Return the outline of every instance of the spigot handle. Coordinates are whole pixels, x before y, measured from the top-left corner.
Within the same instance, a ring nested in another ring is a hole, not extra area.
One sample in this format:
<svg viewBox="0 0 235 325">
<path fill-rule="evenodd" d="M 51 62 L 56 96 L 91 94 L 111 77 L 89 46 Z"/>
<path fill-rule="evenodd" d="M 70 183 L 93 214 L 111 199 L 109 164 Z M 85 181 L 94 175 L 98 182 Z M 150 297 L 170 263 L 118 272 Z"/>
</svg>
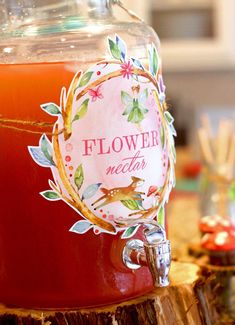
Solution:
<svg viewBox="0 0 235 325">
<path fill-rule="evenodd" d="M 147 263 L 148 266 L 152 276 L 154 284 L 157 287 L 164 287 L 169 285 L 169 274 L 171 262 L 171 252 L 170 241 L 167 240 L 157 244 L 150 244 L 152 245 L 146 244 L 144 245 Z"/>
<path fill-rule="evenodd" d="M 162 227 L 154 220 L 148 220 L 140 219 L 131 225 L 128 221 L 128 226 L 133 226 L 137 224 L 141 224 L 145 227 L 144 232 L 145 238 L 145 242 L 135 239 L 128 241 L 123 251 L 123 261 L 126 266 L 131 269 L 136 269 L 142 266 L 148 266 L 152 276 L 155 287 L 164 287 L 169 285 L 169 279 L 168 279 L 171 262 L 171 252 L 170 241 L 166 239 L 166 233 L 163 227 Z"/>
</svg>

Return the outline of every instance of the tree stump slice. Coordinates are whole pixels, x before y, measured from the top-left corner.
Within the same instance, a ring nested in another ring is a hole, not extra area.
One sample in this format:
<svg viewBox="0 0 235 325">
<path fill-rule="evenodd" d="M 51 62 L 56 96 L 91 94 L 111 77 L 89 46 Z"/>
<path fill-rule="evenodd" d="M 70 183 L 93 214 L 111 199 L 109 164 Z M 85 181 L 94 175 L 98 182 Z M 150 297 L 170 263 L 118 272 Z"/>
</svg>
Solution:
<svg viewBox="0 0 235 325">
<path fill-rule="evenodd" d="M 201 268 L 201 272 L 213 274 L 213 278 L 211 281 L 211 286 L 212 290 L 216 290 L 217 294 L 217 310 L 220 315 L 221 323 L 227 325 L 231 324 L 235 324 L 235 265 L 214 265 L 210 263 L 210 259 L 207 251 L 201 247 L 200 243 L 192 243 L 188 245 L 188 253 L 194 258 L 194 262 Z"/>
<path fill-rule="evenodd" d="M 174 325 L 178 324 L 189 325 L 198 325 L 202 324 L 210 325 L 219 324 L 218 317 L 214 303 L 214 293 L 211 288 L 210 281 L 210 274 L 200 274 L 200 267 L 192 263 L 173 262 L 171 270 L 171 285 L 166 288 L 158 288 L 147 294 L 141 297 L 118 304 L 102 307 L 72 310 L 37 310 L 15 309 L 0 307 L 0 325 L 12 325 L 16 324 L 25 325 L 37 325 L 41 324 L 52 325 L 115 325 Z"/>
</svg>

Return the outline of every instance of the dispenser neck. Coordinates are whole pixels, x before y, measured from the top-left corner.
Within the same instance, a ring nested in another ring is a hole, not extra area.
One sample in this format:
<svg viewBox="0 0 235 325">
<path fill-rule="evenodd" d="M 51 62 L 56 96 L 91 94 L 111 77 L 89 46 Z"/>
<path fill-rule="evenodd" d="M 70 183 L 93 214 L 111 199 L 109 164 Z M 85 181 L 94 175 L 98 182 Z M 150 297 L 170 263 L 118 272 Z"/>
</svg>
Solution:
<svg viewBox="0 0 235 325">
<path fill-rule="evenodd" d="M 92 19 L 106 19 L 112 16 L 112 10 L 111 6 L 112 0 L 0 0 L 0 27 L 1 31 L 12 30 L 18 27 L 28 26 L 36 24 L 53 25 L 53 21 L 60 23 L 66 20 L 68 22 L 67 27 L 73 25 L 75 19 L 80 22 Z M 72 24 L 69 23 L 70 18 L 72 18 Z"/>
</svg>

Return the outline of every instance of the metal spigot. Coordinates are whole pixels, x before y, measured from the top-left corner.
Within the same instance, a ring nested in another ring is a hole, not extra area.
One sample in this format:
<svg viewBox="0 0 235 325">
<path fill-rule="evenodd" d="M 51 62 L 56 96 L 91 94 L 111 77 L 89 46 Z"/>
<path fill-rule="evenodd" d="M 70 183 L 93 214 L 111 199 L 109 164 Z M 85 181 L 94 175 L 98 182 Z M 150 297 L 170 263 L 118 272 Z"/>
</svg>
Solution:
<svg viewBox="0 0 235 325">
<path fill-rule="evenodd" d="M 171 260 L 171 252 L 170 241 L 166 239 L 166 232 L 156 221 L 152 220 L 138 220 L 138 224 L 142 224 L 145 228 L 144 231 L 145 241 L 143 241 L 136 239 L 129 240 L 123 250 L 123 261 L 126 266 L 131 269 L 137 269 L 143 266 L 148 266 L 152 276 L 154 285 L 157 287 L 164 287 L 169 285 L 169 279 L 168 277 L 170 268 Z"/>
</svg>

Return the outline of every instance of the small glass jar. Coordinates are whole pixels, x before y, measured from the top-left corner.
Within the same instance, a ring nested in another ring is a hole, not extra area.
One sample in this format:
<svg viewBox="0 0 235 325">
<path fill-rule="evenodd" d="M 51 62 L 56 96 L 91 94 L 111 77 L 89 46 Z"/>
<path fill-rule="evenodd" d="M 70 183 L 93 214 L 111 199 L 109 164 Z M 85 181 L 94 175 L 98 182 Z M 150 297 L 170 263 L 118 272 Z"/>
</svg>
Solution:
<svg viewBox="0 0 235 325">
<path fill-rule="evenodd" d="M 204 165 L 200 184 L 201 190 L 200 192 L 201 196 L 201 208 L 202 216 L 211 216 L 217 214 L 225 218 L 230 219 L 232 223 L 235 223 L 235 201 L 231 198 L 231 193 L 234 182 L 234 166 L 225 163 L 219 165 L 215 163 L 214 165 Z"/>
</svg>

